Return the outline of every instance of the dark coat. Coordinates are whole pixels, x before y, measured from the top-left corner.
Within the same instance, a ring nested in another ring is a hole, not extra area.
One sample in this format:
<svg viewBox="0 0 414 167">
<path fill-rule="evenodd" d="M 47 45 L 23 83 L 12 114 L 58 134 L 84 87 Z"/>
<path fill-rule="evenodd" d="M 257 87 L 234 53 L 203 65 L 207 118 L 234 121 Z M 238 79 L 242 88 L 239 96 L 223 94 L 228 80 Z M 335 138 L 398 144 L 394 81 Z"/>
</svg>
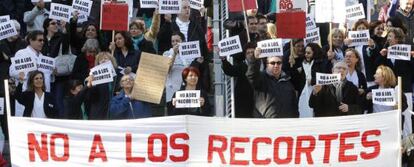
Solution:
<svg viewBox="0 0 414 167">
<path fill-rule="evenodd" d="M 234 61 L 233 65 L 229 63 L 225 58 L 223 61 L 222 59 L 222 69 L 223 71 L 226 75 L 234 77 L 235 83 L 234 91 L 235 109 L 235 117 L 238 118 L 252 118 L 253 116 L 253 108 L 254 104 L 253 93 L 253 89 L 248 80 L 245 74 L 246 74 L 247 70 L 247 64 L 244 63 L 244 61 Z"/>
<path fill-rule="evenodd" d="M 69 41 L 68 34 L 64 34 L 60 32 L 55 33 L 52 38 L 48 41 L 46 35 L 44 37 L 45 41 L 41 52 L 42 52 L 43 55 L 54 58 L 58 56 L 59 54 L 60 48 L 62 44 L 62 54 L 64 54 L 68 52 Z"/>
<path fill-rule="evenodd" d="M 109 113 L 108 115 L 110 101 L 113 95 L 114 89 L 114 83 L 105 83 L 107 84 L 103 84 L 97 85 L 91 88 L 88 88 L 84 103 L 85 103 L 85 109 L 87 113 L 89 121 L 90 120 L 101 120 L 108 119 L 109 117 Z"/>
<path fill-rule="evenodd" d="M 85 56 L 87 55 L 83 54 L 78 56 L 77 56 L 75 60 L 71 75 L 71 78 L 74 79 L 78 80 L 83 81 L 89 76 L 89 68 L 88 61 Z"/>
<path fill-rule="evenodd" d="M 292 77 L 292 83 L 294 84 L 295 88 L 298 92 L 298 95 L 300 95 L 305 85 L 306 77 L 303 67 L 302 60 L 301 63 L 293 66 L 297 68 L 290 68 L 290 74 Z M 316 81 L 316 73 L 331 73 L 330 63 L 326 60 L 328 59 L 317 59 L 319 60 L 314 60 L 314 62 L 311 68 L 311 73 L 312 77 L 311 81 L 311 85 L 315 85 Z"/>
<path fill-rule="evenodd" d="M 87 88 L 85 87 L 76 95 L 75 96 L 71 94 L 65 97 L 64 100 L 64 118 L 67 119 L 83 119 L 83 115 L 82 111 L 81 106 L 84 100 L 85 96 L 87 92 Z"/>
<path fill-rule="evenodd" d="M 361 109 L 362 104 L 359 99 L 357 87 L 353 85 L 354 84 L 350 82 L 346 80 L 342 88 L 342 95 L 343 97 L 341 102 L 338 102 L 336 96 L 334 92 L 336 88 L 332 85 L 324 85 L 319 93 L 315 95 L 312 93 L 309 100 L 309 106 L 314 109 L 315 117 L 338 116 L 349 115 L 362 114 L 362 107 Z M 348 105 L 348 112 L 341 112 L 339 109 L 340 103 L 344 103 Z"/>
<path fill-rule="evenodd" d="M 290 81 L 290 77 L 283 72 L 282 73 L 279 79 L 277 79 L 273 76 L 271 76 L 265 72 L 260 72 L 260 61 L 256 60 L 253 60 L 248 63 L 248 69 L 246 74 L 247 78 L 254 89 L 254 100 L 255 102 L 254 117 L 271 118 L 299 118 L 298 105 L 296 94 L 294 87 Z"/>
<path fill-rule="evenodd" d="M 140 59 L 141 53 L 141 52 L 133 50 L 135 49 L 130 49 L 127 54 L 127 56 L 124 56 L 121 50 L 117 48 L 114 52 L 114 56 L 116 60 L 118 66 L 125 68 L 127 67 L 131 67 L 133 73 L 135 73 L 137 71 Z"/>
<path fill-rule="evenodd" d="M 20 82 L 15 93 L 16 100 L 25 107 L 23 115 L 25 117 L 31 117 L 33 111 L 35 96 L 35 92 L 31 91 L 28 91 L 22 92 L 22 85 Z M 57 111 L 55 107 L 56 106 L 54 102 L 55 102 L 54 98 L 50 93 L 46 92 L 44 92 L 44 102 L 43 106 L 45 114 L 48 118 L 56 118 L 57 116 Z"/>
<path fill-rule="evenodd" d="M 203 106 L 196 108 L 175 108 L 174 106 L 172 112 L 167 115 L 194 115 L 209 116 L 211 115 L 211 111 L 210 106 L 206 92 L 204 90 L 197 88 L 196 89 L 196 90 L 200 90 L 200 97 L 203 97 L 205 102 Z M 185 86 L 182 86 L 180 90 L 180 91 L 185 90 Z M 175 92 L 173 95 L 173 98 L 175 98 L 176 94 Z"/>
<path fill-rule="evenodd" d="M 398 11 L 396 13 L 395 17 L 401 20 L 404 26 L 407 30 L 405 39 L 405 43 L 411 45 L 411 47 L 414 47 L 414 40 L 413 42 L 414 34 L 414 12 L 412 11 L 410 12 L 408 16 L 405 16 L 401 10 L 403 9 L 398 9 Z"/>
</svg>

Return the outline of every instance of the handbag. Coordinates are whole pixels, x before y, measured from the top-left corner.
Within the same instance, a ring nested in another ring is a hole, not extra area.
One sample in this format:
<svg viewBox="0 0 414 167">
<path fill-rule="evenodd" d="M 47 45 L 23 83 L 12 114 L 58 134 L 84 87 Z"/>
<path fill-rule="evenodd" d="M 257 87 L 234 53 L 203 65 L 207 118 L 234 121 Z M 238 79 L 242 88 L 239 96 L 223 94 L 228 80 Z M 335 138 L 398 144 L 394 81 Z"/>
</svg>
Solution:
<svg viewBox="0 0 414 167">
<path fill-rule="evenodd" d="M 69 50 L 67 54 L 62 54 L 62 45 L 61 43 L 58 55 L 55 59 L 55 66 L 57 71 L 56 76 L 67 76 L 71 74 L 73 69 L 74 64 L 77 56 L 73 54 L 72 54 L 70 46 L 69 45 Z"/>
</svg>

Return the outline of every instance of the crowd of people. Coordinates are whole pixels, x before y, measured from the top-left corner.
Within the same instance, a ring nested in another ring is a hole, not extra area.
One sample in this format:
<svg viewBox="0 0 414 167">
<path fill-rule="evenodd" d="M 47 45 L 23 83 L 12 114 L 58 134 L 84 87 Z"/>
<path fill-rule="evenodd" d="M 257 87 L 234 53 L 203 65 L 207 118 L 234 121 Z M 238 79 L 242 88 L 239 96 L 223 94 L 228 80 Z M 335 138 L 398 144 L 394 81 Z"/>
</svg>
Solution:
<svg viewBox="0 0 414 167">
<path fill-rule="evenodd" d="M 211 18 L 207 16 L 212 6 L 211 1 L 204 0 L 204 8 L 199 10 L 191 9 L 189 1 L 183 0 L 181 13 L 175 15 L 159 14 L 157 9 L 139 9 L 139 2 L 134 2 L 134 15 L 129 25 L 129 31 L 117 31 L 112 39 L 112 31 L 103 31 L 99 29 L 99 1 L 93 0 L 94 4 L 87 22 L 78 23 L 78 13 L 74 12 L 70 22 L 48 19 L 50 3 L 46 3 L 41 0 L 35 3 L 14 1 L 15 10 L 0 8 L 0 16 L 9 14 L 19 34 L 0 41 L 0 80 L 9 79 L 12 105 L 10 113 L 17 116 L 44 118 L 89 120 L 126 119 L 144 118 L 154 116 L 154 110 L 161 106 L 163 115 L 182 115 L 186 114 L 208 116 L 214 116 L 213 102 L 208 95 L 212 93 L 211 69 L 213 50 Z M 358 20 L 350 27 L 334 24 L 333 29 L 326 29 L 328 23 L 320 23 L 321 43 L 305 43 L 303 39 L 289 39 L 283 47 L 284 55 L 260 58 L 261 49 L 257 48 L 257 42 L 265 40 L 278 38 L 273 8 L 265 8 L 274 1 L 258 0 L 259 9 L 249 11 L 245 22 L 239 13 L 231 13 L 229 18 L 222 23 L 232 36 L 238 35 L 244 52 L 231 55 L 233 63 L 226 57 L 221 57 L 223 73 L 235 79 L 234 97 L 236 118 L 298 118 L 336 116 L 375 113 L 396 109 L 392 106 L 386 106 L 372 103 L 372 89 L 394 88 L 397 84 L 396 77 L 401 75 L 403 92 L 410 98 L 403 97 L 403 111 L 412 105 L 414 53 L 409 61 L 391 59 L 387 58 L 387 47 L 398 44 L 408 44 L 414 47 L 414 19 L 413 0 L 392 1 L 383 8 L 378 19 L 370 22 L 365 19 Z M 131 94 L 133 87 L 137 84 L 132 74 L 138 69 L 142 52 L 156 54 L 170 58 L 170 67 L 165 85 L 164 98 L 160 104 L 153 104 L 135 99 Z M 55 58 L 67 55 L 67 59 L 59 60 L 69 68 L 58 66 L 50 73 L 37 70 L 29 72 L 17 72 L 11 62 L 11 58 L 30 54 L 36 61 L 39 56 Z M 96 85 L 92 85 L 93 77 L 90 72 L 91 68 L 104 63 L 110 63 L 114 67 L 116 75 L 113 82 Z M 200 90 L 200 107 L 192 108 L 176 108 L 175 92 L 182 90 Z M 201 57 L 189 61 L 179 56 L 179 43 L 198 40 L 200 44 Z M 348 31 L 370 30 L 370 39 L 367 46 L 352 46 L 352 41 L 347 38 Z M 340 82 L 329 85 L 316 85 L 316 73 L 327 73 L 340 74 Z M 7 139 L 6 119 L 2 119 L 2 128 Z M 72 5 L 71 0 L 61 0 L 57 3 Z M 4 98 L 4 90 L 0 88 L 0 96 Z"/>
</svg>

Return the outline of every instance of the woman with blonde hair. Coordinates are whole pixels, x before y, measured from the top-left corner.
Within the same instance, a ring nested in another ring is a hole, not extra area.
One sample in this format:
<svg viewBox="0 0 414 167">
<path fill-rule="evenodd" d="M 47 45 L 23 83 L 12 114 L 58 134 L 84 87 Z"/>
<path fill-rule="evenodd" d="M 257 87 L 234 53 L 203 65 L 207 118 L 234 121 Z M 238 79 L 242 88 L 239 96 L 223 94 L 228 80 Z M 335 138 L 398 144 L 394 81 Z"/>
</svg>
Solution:
<svg viewBox="0 0 414 167">
<path fill-rule="evenodd" d="M 332 50 L 330 50 L 331 46 L 330 48 L 329 44 L 323 47 L 324 51 L 326 51 L 328 60 L 332 62 L 332 64 L 335 64 L 335 62 L 341 61 L 344 59 L 345 51 L 347 48 L 348 47 L 344 44 L 345 34 L 341 29 L 335 28 L 334 29 L 333 28 L 328 36 L 328 41 L 329 43 L 332 39 Z"/>
<path fill-rule="evenodd" d="M 277 29 L 275 24 L 271 23 L 267 23 L 267 34 L 269 39 L 276 39 L 277 37 Z"/>
<path fill-rule="evenodd" d="M 397 84 L 395 75 L 391 68 L 383 65 L 378 66 L 378 67 L 374 76 L 376 85 L 374 86 L 369 87 L 367 91 L 368 92 L 365 97 L 366 103 L 366 108 L 368 111 L 368 113 L 374 113 L 387 111 L 394 110 L 396 106 L 388 106 L 377 104 L 373 104 L 372 101 L 372 90 L 375 89 L 381 89 L 394 88 Z M 403 102 L 402 100 L 403 106 L 403 111 L 408 107 L 407 104 L 405 96 L 401 96 L 403 97 Z"/>
</svg>

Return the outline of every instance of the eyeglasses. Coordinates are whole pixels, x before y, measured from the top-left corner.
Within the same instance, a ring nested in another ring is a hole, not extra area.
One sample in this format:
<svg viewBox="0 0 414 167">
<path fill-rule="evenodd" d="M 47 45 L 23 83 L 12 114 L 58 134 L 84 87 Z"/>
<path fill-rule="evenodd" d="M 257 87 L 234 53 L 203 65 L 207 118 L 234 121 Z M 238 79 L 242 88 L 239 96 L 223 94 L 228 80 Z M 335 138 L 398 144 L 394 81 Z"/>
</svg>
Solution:
<svg viewBox="0 0 414 167">
<path fill-rule="evenodd" d="M 277 62 L 273 61 L 268 63 L 269 64 L 270 64 L 274 66 L 275 64 L 280 65 L 283 63 L 280 61 L 275 61 Z"/>
<path fill-rule="evenodd" d="M 120 82 L 132 81 L 134 80 L 130 78 L 126 78 L 128 79 L 124 79 Z"/>
</svg>

